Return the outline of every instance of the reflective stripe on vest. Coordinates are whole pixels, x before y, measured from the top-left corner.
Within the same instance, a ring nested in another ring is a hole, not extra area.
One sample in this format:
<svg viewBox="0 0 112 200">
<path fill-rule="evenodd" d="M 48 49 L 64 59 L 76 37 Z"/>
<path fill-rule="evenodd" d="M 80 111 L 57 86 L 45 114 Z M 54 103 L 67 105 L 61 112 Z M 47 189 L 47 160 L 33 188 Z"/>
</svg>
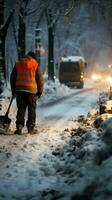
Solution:
<svg viewBox="0 0 112 200">
<path fill-rule="evenodd" d="M 34 90 L 37 91 L 37 84 L 35 80 L 35 75 L 38 65 L 38 64 L 35 59 L 29 58 L 23 58 L 19 60 L 16 64 L 16 70 L 17 74 L 16 81 L 16 90 L 20 89 L 24 89 L 23 90 L 27 88 L 27 90 L 34 91 Z"/>
</svg>

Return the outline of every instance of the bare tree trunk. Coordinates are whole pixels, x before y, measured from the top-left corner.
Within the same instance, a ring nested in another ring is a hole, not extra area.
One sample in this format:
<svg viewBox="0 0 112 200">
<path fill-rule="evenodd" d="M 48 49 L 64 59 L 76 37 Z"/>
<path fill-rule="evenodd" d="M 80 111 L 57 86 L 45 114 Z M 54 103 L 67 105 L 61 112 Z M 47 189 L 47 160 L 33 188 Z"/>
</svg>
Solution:
<svg viewBox="0 0 112 200">
<path fill-rule="evenodd" d="M 1 70 L 0 68 L 1 72 L 0 74 L 2 77 L 1 78 L 6 80 L 7 76 L 6 78 L 6 72 L 5 57 L 5 43 L 7 31 L 9 26 L 12 19 L 12 18 L 14 11 L 12 11 L 9 16 L 6 22 L 0 30 L 0 62 Z"/>
<path fill-rule="evenodd" d="M 19 26 L 18 41 L 18 46 L 19 50 L 18 48 L 19 55 L 18 56 L 19 58 L 24 56 L 25 54 L 25 24 L 21 16 L 19 16 Z"/>
<path fill-rule="evenodd" d="M 49 79 L 54 81 L 54 35 L 53 26 L 48 26 L 48 75 Z"/>
<path fill-rule="evenodd" d="M 52 16 L 51 10 L 47 10 L 49 11 L 46 11 L 46 15 L 48 26 L 48 78 L 53 81 L 54 81 L 54 26 Z"/>
</svg>

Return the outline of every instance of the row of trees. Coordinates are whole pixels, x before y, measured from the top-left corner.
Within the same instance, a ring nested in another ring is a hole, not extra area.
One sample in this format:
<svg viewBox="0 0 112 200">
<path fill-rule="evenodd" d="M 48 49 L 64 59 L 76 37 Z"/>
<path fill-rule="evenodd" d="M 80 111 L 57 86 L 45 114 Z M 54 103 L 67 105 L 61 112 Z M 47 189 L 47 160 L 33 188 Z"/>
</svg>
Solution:
<svg viewBox="0 0 112 200">
<path fill-rule="evenodd" d="M 112 32 L 111 19 L 112 4 L 111 0 L 109 0 L 106 3 L 105 0 L 91 0 L 90 2 L 87 0 L 84 1 L 80 0 L 69 0 L 71 1 L 61 0 L 10 0 L 10 5 L 8 0 L 0 0 L 0 60 L 1 64 L 0 65 L 0 80 L 4 79 L 5 81 L 7 78 L 7 69 L 6 65 L 10 63 L 5 61 L 5 42 L 7 38 L 7 31 L 9 34 L 9 29 L 13 37 L 12 41 L 9 44 L 13 43 L 16 47 L 13 53 L 17 52 L 17 56 L 18 58 L 24 55 L 28 50 L 28 46 L 25 42 L 28 37 L 28 31 L 31 33 L 28 28 L 28 20 L 31 20 L 33 24 L 31 28 L 35 29 L 35 49 L 37 52 L 38 60 L 41 47 L 41 43 L 39 33 L 41 23 L 46 20 L 47 30 L 45 33 L 46 40 L 48 44 L 48 47 L 46 44 L 48 54 L 47 56 L 48 60 L 47 63 L 48 69 L 48 75 L 49 79 L 54 80 L 54 48 L 56 49 L 55 54 L 60 48 L 59 57 L 63 56 L 67 50 L 67 54 L 72 52 L 77 54 L 82 52 L 86 58 L 90 59 L 90 50 L 93 49 L 92 44 L 89 46 L 88 37 L 90 31 L 88 27 L 92 27 L 91 26 L 93 22 L 95 24 L 98 19 L 102 18 L 105 26 L 111 30 L 108 31 Z M 10 61 L 12 67 L 14 63 L 12 61 L 14 56 L 10 55 Z M 87 14 L 84 15 L 83 20 L 81 20 L 83 15 L 84 9 L 86 9 Z M 59 37 L 57 35 L 57 44 L 54 44 L 56 32 Z M 64 28 L 64 24 L 60 27 L 64 20 L 67 22 Z M 61 35 L 62 27 L 63 28 L 63 32 Z M 92 50 L 91 57 L 94 52 Z M 32 37 L 33 42 L 34 41 L 34 37 Z M 5 13 L 5 19 L 4 16 L 4 11 Z M 33 49 L 32 47 L 29 49 Z"/>
<path fill-rule="evenodd" d="M 40 4 L 39 8 L 29 9 L 29 5 L 31 5 L 32 1 L 28 0 L 26 0 L 18 1 L 19 8 L 18 33 L 17 35 L 15 29 L 14 17 L 13 17 L 15 14 L 16 8 L 11 8 L 14 10 L 12 10 L 7 18 L 4 24 L 4 10 L 7 9 L 4 5 L 4 0 L 0 0 L 0 20 L 1 18 L 0 25 L 0 80 L 7 80 L 6 73 L 5 51 L 5 44 L 8 28 L 11 24 L 12 25 L 15 37 L 17 53 L 18 57 L 19 58 L 25 55 L 26 48 L 25 44 L 26 30 L 26 17 L 31 14 L 34 13 L 35 15 L 39 15 L 38 20 L 36 24 L 36 28 L 37 32 L 36 33 L 37 38 L 35 38 L 35 42 L 39 44 L 36 44 L 35 47 L 39 47 L 37 50 L 36 48 L 38 59 L 39 59 L 40 54 L 39 50 L 41 44 L 40 45 L 39 35 L 39 25 L 44 15 L 46 17 L 48 30 L 48 75 L 49 79 L 54 80 L 54 33 L 56 26 L 57 20 L 58 22 L 59 17 L 62 13 L 62 7 L 64 9 L 63 14 L 67 15 L 70 12 L 74 5 L 74 0 L 70 0 L 69 4 L 63 3 L 63 6 L 59 7 L 60 2 L 59 0 L 55 1 L 55 0 L 53 2 L 55 6 L 48 6 L 52 3 L 48 0 L 44 1 L 40 0 Z"/>
</svg>

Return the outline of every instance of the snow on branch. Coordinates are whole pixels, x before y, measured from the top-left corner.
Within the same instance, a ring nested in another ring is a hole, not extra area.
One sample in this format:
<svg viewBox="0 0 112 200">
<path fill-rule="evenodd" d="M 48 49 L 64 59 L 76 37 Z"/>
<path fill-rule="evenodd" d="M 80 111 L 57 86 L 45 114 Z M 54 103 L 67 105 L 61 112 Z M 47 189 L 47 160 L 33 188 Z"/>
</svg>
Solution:
<svg viewBox="0 0 112 200">
<path fill-rule="evenodd" d="M 64 14 L 65 16 L 69 14 L 72 10 L 74 7 L 74 0 L 72 0 L 72 2 L 68 9 L 67 8 Z"/>
</svg>

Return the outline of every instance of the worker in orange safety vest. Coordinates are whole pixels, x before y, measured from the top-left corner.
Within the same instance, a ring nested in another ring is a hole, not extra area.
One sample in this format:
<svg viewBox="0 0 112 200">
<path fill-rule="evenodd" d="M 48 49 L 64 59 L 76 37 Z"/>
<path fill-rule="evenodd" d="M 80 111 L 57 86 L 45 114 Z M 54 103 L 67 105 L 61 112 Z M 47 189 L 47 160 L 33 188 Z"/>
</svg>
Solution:
<svg viewBox="0 0 112 200">
<path fill-rule="evenodd" d="M 41 95 L 42 95 L 44 82 L 42 74 L 37 60 L 36 57 L 35 53 L 31 51 L 32 52 L 28 52 L 28 53 L 24 58 L 20 58 L 16 63 L 11 73 L 10 80 L 12 94 L 13 96 L 16 94 L 17 113 L 16 120 L 16 129 L 15 134 L 22 134 L 22 130 L 25 124 L 25 117 L 26 107 L 28 110 L 28 118 L 26 124 L 28 131 L 28 133 L 32 134 L 37 133 L 37 130 L 35 130 L 36 116 L 36 105 L 37 95 L 39 99 Z"/>
</svg>

